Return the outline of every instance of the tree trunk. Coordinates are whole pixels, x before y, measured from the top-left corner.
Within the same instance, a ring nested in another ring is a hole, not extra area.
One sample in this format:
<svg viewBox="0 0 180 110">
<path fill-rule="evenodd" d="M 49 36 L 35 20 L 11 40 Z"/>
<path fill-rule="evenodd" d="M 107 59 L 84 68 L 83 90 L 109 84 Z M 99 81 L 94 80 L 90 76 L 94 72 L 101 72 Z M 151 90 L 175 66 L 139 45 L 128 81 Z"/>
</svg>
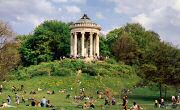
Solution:
<svg viewBox="0 0 180 110">
<path fill-rule="evenodd" d="M 167 86 L 165 86 L 165 97 L 164 97 L 166 101 L 167 99 Z"/>
<path fill-rule="evenodd" d="M 160 98 L 162 98 L 162 83 L 159 83 L 160 94 Z"/>
</svg>

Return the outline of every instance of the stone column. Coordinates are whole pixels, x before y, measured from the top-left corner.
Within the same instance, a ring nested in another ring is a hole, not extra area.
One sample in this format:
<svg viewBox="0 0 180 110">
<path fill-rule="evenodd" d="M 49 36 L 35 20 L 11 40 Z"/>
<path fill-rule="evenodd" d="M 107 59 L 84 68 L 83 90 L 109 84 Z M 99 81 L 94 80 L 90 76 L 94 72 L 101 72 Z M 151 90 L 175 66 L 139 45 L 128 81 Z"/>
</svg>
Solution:
<svg viewBox="0 0 180 110">
<path fill-rule="evenodd" d="M 99 55 L 99 34 L 97 32 L 96 37 L 96 53 L 98 57 Z"/>
<path fill-rule="evenodd" d="M 81 41 L 81 56 L 85 57 L 84 56 L 84 34 L 86 33 L 82 32 L 81 33 L 82 36 Z"/>
<path fill-rule="evenodd" d="M 96 37 L 93 36 L 93 56 L 95 56 L 96 52 Z"/>
<path fill-rule="evenodd" d="M 85 52 L 87 54 L 85 54 L 87 58 L 89 54 L 88 51 L 89 50 L 88 45 L 89 41 L 88 43 L 88 38 L 86 38 L 85 45 L 86 49 Z"/>
<path fill-rule="evenodd" d="M 70 53 L 71 57 L 74 53 L 73 50 L 74 46 L 72 45 L 74 45 L 73 40 L 73 33 L 71 33 L 71 55 Z"/>
<path fill-rule="evenodd" d="M 74 57 L 77 57 L 77 33 L 75 31 L 74 36 Z"/>
<path fill-rule="evenodd" d="M 90 32 L 90 58 L 94 57 L 93 56 L 93 33 Z"/>
</svg>

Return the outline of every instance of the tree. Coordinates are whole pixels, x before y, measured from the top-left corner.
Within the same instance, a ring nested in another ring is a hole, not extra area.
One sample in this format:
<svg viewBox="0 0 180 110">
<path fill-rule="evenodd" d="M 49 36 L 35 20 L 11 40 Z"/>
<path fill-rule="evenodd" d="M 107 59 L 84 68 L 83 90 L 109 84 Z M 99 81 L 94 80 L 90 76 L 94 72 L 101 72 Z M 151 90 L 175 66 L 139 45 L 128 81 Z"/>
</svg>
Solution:
<svg viewBox="0 0 180 110">
<path fill-rule="evenodd" d="M 107 41 L 105 37 L 106 36 L 101 35 L 100 38 L 100 43 L 99 41 L 100 46 L 99 44 L 100 48 L 100 52 L 101 56 L 111 56 L 111 54 L 109 46 L 107 45 Z"/>
<path fill-rule="evenodd" d="M 143 76 L 146 81 L 152 81 L 154 82 L 159 83 L 160 91 L 160 97 L 162 97 L 162 84 L 170 85 L 174 85 L 176 87 L 178 85 L 180 85 L 180 68 L 179 70 L 180 64 L 180 50 L 178 49 L 177 49 L 169 44 L 162 42 L 162 43 L 150 53 L 146 56 L 147 59 L 151 59 L 151 61 L 146 61 L 147 64 L 143 64 L 141 67 L 141 75 Z"/>
<path fill-rule="evenodd" d="M 135 23 L 131 23 L 133 24 L 127 24 L 124 26 L 120 28 L 115 29 L 111 31 L 107 34 L 107 43 L 111 50 L 111 51 L 113 55 L 113 51 L 112 47 L 113 43 L 115 43 L 118 39 L 120 36 L 121 38 L 124 33 L 128 33 L 129 37 L 130 36 L 136 41 L 139 48 L 142 53 L 146 53 L 146 51 L 152 51 L 150 50 L 156 46 L 156 45 L 160 43 L 159 35 L 156 33 L 152 31 L 146 31 L 145 28 L 140 25 L 141 24 Z"/>
<path fill-rule="evenodd" d="M 6 79 L 8 73 L 20 63 L 20 57 L 18 53 L 18 49 L 17 51 L 18 46 L 16 42 L 15 44 L 15 41 L 11 41 L 11 40 L 14 36 L 15 34 L 11 28 L 9 24 L 3 21 L 0 21 L 0 80 L 2 80 Z"/>
<path fill-rule="evenodd" d="M 22 60 L 24 65 L 27 66 L 31 65 L 32 64 L 38 64 L 41 62 L 45 62 L 59 59 L 61 56 L 65 56 L 69 55 L 70 47 L 70 32 L 69 25 L 65 23 L 59 21 L 53 20 L 49 21 L 46 21 L 37 27 L 32 35 L 27 35 L 26 39 L 22 42 L 22 46 L 20 50 L 20 52 L 22 55 Z"/>
<path fill-rule="evenodd" d="M 122 37 L 118 37 L 120 38 L 114 43 L 113 48 L 113 52 L 117 59 L 122 61 L 126 63 L 127 64 L 131 65 L 136 63 L 137 65 L 138 59 L 138 47 L 137 43 L 132 37 L 127 34 L 129 33 L 125 33 L 120 36 Z"/>
<path fill-rule="evenodd" d="M 8 23 L 5 22 L 0 20 L 0 48 L 1 50 L 6 43 L 7 43 L 7 39 L 12 37 L 14 34 L 13 30 L 11 28 Z"/>
<path fill-rule="evenodd" d="M 134 23 L 132 24 L 127 24 L 124 26 L 120 28 L 114 30 L 107 34 L 107 43 L 112 53 L 119 60 L 123 60 L 127 64 L 134 65 L 138 65 L 136 66 L 139 72 L 138 75 L 146 82 L 152 81 L 160 84 L 160 95 L 162 95 L 162 84 L 173 85 L 176 87 L 178 86 L 176 85 L 180 85 L 180 50 L 167 43 L 161 42 L 160 38 L 158 34 L 152 31 L 148 31 L 143 27 L 139 24 Z"/>
<path fill-rule="evenodd" d="M 20 64 L 21 66 L 21 58 L 18 50 L 20 46 L 18 45 L 20 44 L 13 42 L 9 42 L 11 43 L 7 43 L 1 50 L 0 57 L 0 80 L 4 80 L 6 79 L 9 72 L 14 69 L 17 69 Z"/>
</svg>

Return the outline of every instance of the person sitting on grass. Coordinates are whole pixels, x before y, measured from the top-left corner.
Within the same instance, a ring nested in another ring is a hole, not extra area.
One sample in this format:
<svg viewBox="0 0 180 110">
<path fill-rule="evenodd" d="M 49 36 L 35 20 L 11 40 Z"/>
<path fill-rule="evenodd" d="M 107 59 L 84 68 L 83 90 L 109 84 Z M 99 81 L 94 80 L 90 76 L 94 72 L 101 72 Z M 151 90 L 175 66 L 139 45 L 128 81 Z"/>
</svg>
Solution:
<svg viewBox="0 0 180 110">
<path fill-rule="evenodd" d="M 140 107 L 140 106 L 139 104 L 138 106 L 138 110 L 142 110 L 144 108 Z"/>
<path fill-rule="evenodd" d="M 135 101 L 134 103 L 133 101 L 133 107 L 130 108 L 130 110 L 138 110 L 138 106 Z"/>
<path fill-rule="evenodd" d="M 85 102 L 83 106 L 83 109 L 89 109 L 89 106 L 87 102 Z"/>
<path fill-rule="evenodd" d="M 180 101 L 180 97 L 178 95 L 177 97 L 177 102 L 179 105 Z"/>
<path fill-rule="evenodd" d="M 69 99 L 70 98 L 70 94 L 67 94 L 66 97 L 66 99 Z"/>
<path fill-rule="evenodd" d="M 46 107 L 49 108 L 55 107 L 50 103 L 50 99 L 49 101 L 48 99 Z"/>
<path fill-rule="evenodd" d="M 0 105 L 0 108 L 4 108 L 11 107 L 16 107 L 14 106 L 9 105 L 5 102 L 1 102 L 3 103 Z"/>
<path fill-rule="evenodd" d="M 16 87 L 14 86 L 12 86 L 12 92 L 15 92 L 16 91 Z"/>
<path fill-rule="evenodd" d="M 133 104 L 133 107 L 130 108 L 130 110 L 142 110 L 144 108 L 141 108 L 135 101 Z"/>
<path fill-rule="evenodd" d="M 24 91 L 24 85 L 21 85 L 20 90 L 23 91 Z"/>
<path fill-rule="evenodd" d="M 112 105 L 116 105 L 116 100 L 113 96 L 112 101 Z"/>
<path fill-rule="evenodd" d="M 46 107 L 47 101 L 45 97 L 43 97 L 43 99 L 41 101 L 41 105 L 42 107 Z"/>
<path fill-rule="evenodd" d="M 47 95 L 48 93 L 50 95 L 55 94 L 54 90 L 52 91 L 47 91 Z"/>
<path fill-rule="evenodd" d="M 97 93 L 99 99 L 103 99 L 103 92 L 102 92 L 98 90 Z"/>
<path fill-rule="evenodd" d="M 107 97 L 106 96 L 104 105 L 110 105 L 109 98 Z"/>
<path fill-rule="evenodd" d="M 90 107 L 91 109 L 95 109 L 95 107 L 94 103 L 90 102 Z"/>
<path fill-rule="evenodd" d="M 36 107 L 41 107 L 41 102 L 39 101 L 36 102 Z"/>
<path fill-rule="evenodd" d="M 33 108 L 36 104 L 36 103 L 34 98 L 32 98 L 31 102 L 31 106 L 33 106 Z"/>
<path fill-rule="evenodd" d="M 31 91 L 30 94 L 36 94 L 36 92 L 35 91 Z"/>
</svg>

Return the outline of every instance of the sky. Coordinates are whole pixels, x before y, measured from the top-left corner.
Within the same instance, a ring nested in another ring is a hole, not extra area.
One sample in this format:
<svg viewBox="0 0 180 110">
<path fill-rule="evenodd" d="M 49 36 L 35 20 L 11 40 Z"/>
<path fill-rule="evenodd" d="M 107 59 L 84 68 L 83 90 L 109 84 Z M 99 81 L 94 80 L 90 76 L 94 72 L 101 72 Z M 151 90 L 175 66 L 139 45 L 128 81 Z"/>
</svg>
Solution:
<svg viewBox="0 0 180 110">
<path fill-rule="evenodd" d="M 161 39 L 167 42 L 169 42 L 176 46 L 180 47 L 180 0 L 0 0 L 0 20 L 6 21 L 12 26 L 13 30 L 19 34 L 27 34 L 32 33 L 35 27 L 36 27 L 45 20 L 50 20 L 54 19 L 66 22 L 76 21 L 80 19 L 85 12 L 93 21 L 102 26 L 102 33 L 107 34 L 111 30 L 123 26 L 127 23 L 139 23 L 143 25 L 147 30 L 152 30 L 156 32 L 160 35 Z"/>
</svg>

